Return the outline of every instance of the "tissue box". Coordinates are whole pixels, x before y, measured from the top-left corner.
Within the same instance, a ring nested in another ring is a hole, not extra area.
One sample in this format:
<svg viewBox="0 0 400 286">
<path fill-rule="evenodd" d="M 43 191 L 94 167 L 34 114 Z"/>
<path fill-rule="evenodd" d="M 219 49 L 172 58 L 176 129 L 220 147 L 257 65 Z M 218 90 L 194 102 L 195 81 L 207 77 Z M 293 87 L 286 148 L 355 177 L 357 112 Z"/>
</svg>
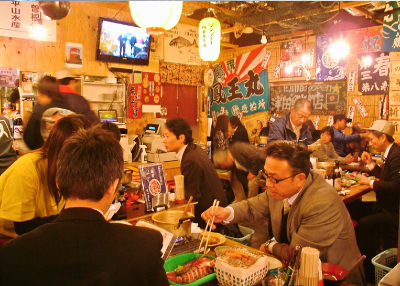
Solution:
<svg viewBox="0 0 400 286">
<path fill-rule="evenodd" d="M 132 218 L 141 216 L 145 215 L 145 204 L 141 203 L 136 203 L 138 204 L 134 204 L 129 207 L 127 207 L 124 205 L 121 206 L 119 211 L 127 215 L 127 219 L 131 219 Z"/>
</svg>

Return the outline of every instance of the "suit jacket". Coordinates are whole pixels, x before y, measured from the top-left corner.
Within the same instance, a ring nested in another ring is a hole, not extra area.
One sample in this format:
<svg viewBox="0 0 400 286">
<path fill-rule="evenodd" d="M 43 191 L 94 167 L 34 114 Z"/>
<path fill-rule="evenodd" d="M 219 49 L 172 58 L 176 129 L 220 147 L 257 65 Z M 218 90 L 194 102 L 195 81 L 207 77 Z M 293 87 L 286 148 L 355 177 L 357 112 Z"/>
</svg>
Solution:
<svg viewBox="0 0 400 286">
<path fill-rule="evenodd" d="M 56 220 L 8 242 L 0 245 L 0 285 L 135 285 L 139 286 L 146 285 L 169 285 L 163 266 L 164 262 L 161 257 L 162 237 L 160 233 L 151 229 L 107 222 L 98 211 L 88 208 L 70 208 L 62 211 Z"/>
<path fill-rule="evenodd" d="M 245 142 L 248 143 L 250 142 L 249 139 L 248 133 L 246 129 L 243 125 L 239 125 L 234 133 L 231 138 L 231 142 L 233 143 L 239 141 Z"/>
<path fill-rule="evenodd" d="M 348 270 L 361 256 L 357 244 L 353 225 L 349 214 L 342 200 L 332 186 L 328 185 L 322 177 L 318 173 L 311 171 L 302 190 L 288 212 L 287 229 L 287 238 L 290 243 L 290 247 L 294 248 L 297 243 L 304 247 L 312 247 L 320 250 L 320 258 L 322 262 L 328 262 L 340 265 Z M 273 246 L 273 254 L 280 258 L 282 253 L 286 260 L 288 260 L 287 253 L 280 242 L 281 238 L 280 228 L 282 219 L 283 200 L 275 200 L 267 191 L 257 196 L 231 205 L 234 210 L 234 218 L 232 222 L 248 221 L 252 222 L 263 217 L 268 217 L 272 228 L 272 234 L 278 243 Z M 352 271 L 347 281 L 355 285 L 363 285 L 362 277 L 363 272 L 362 267 Z"/>
<path fill-rule="evenodd" d="M 201 217 L 202 212 L 206 210 L 213 205 L 214 199 L 221 201 L 219 205 L 223 207 L 228 205 L 228 203 L 221 181 L 216 171 L 214 166 L 204 150 L 194 144 L 188 144 L 182 157 L 181 166 L 181 174 L 184 175 L 185 197 L 187 200 L 193 195 L 193 201 L 197 201 L 198 203 L 195 207 L 195 220 L 193 220 L 199 224 L 199 227 L 205 228 L 206 224 Z"/>
<path fill-rule="evenodd" d="M 231 145 L 228 149 L 232 156 L 235 161 L 236 161 L 254 175 L 258 175 L 259 171 L 263 169 L 265 162 L 265 157 L 262 152 L 252 145 L 248 143 L 238 142 Z"/>
<path fill-rule="evenodd" d="M 376 193 L 376 198 L 379 205 L 383 208 L 398 215 L 399 213 L 400 182 L 400 146 L 394 143 L 390 149 L 383 168 L 379 167 L 378 165 L 372 170 L 371 174 L 379 178 L 380 180 L 373 183 L 373 188 Z"/>
</svg>

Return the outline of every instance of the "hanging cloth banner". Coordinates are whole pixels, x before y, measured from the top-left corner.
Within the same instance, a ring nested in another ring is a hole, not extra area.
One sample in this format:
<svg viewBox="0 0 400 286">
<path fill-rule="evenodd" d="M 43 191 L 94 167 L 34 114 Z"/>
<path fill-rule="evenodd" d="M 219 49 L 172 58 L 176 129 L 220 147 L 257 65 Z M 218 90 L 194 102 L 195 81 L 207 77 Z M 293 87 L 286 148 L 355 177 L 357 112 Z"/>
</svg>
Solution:
<svg viewBox="0 0 400 286">
<path fill-rule="evenodd" d="M 162 61 L 160 62 L 160 66 L 161 82 L 164 83 L 177 84 L 195 86 L 201 86 L 203 83 L 204 66 L 191 65 L 175 63 Z"/>
<path fill-rule="evenodd" d="M 346 80 L 346 69 L 347 59 L 337 59 L 331 54 L 331 50 L 330 48 L 332 44 L 339 40 L 341 35 L 344 40 L 346 39 L 346 32 L 340 32 L 342 33 L 321 35 L 316 37 L 316 81 L 329 81 Z"/>
<path fill-rule="evenodd" d="M 383 94 L 388 91 L 389 85 L 388 81 L 389 81 L 390 70 L 391 70 L 389 53 L 385 52 L 372 52 L 370 53 L 358 53 L 357 55 L 359 64 L 358 65 L 358 91 L 365 95 L 374 95 Z M 368 56 L 372 58 L 371 64 L 366 65 L 362 59 Z"/>
<path fill-rule="evenodd" d="M 213 69 L 214 75 L 214 82 L 211 88 L 211 110 L 219 114 L 224 106 L 224 113 L 229 116 L 237 115 L 242 112 L 244 116 L 252 114 L 257 112 L 269 110 L 269 98 L 268 75 L 267 64 L 271 53 L 267 51 L 265 45 L 239 56 L 234 59 L 215 64 Z"/>
<path fill-rule="evenodd" d="M 141 100 L 142 94 L 142 85 L 141 83 L 138 83 L 134 84 L 130 84 L 128 87 L 128 96 L 129 100 L 128 107 L 128 113 L 126 117 L 135 119 L 143 117 L 142 116 L 142 104 Z"/>
<path fill-rule="evenodd" d="M 383 27 L 382 38 L 383 36 L 382 45 L 382 51 L 387 52 L 396 51 L 400 50 L 399 20 L 400 10 L 393 13 L 384 17 L 383 22 Z M 400 6 L 398 1 L 386 1 L 384 13 L 399 8 Z"/>
</svg>

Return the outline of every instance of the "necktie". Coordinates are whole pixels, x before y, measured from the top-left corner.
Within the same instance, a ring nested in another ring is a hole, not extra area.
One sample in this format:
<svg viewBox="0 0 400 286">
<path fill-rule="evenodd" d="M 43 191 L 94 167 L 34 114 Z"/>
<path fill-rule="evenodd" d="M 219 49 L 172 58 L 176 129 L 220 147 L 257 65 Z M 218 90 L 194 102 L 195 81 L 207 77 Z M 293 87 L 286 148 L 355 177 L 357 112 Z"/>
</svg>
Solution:
<svg viewBox="0 0 400 286">
<path fill-rule="evenodd" d="M 288 203 L 288 199 L 285 199 L 284 202 L 284 215 L 288 214 L 289 211 L 291 206 L 289 202 Z"/>
</svg>

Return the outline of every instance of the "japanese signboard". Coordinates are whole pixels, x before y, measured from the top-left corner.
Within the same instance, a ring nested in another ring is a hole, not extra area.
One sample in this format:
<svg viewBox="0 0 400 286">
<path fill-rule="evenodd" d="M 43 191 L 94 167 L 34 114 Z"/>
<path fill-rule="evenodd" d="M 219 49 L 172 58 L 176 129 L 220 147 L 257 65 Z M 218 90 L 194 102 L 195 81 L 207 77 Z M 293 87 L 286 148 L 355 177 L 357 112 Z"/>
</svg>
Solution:
<svg viewBox="0 0 400 286">
<path fill-rule="evenodd" d="M 142 185 L 146 206 L 146 210 L 149 211 L 153 209 L 152 200 L 153 197 L 158 195 L 162 193 L 166 193 L 167 189 L 164 174 L 163 164 L 159 163 L 154 163 L 156 164 L 142 165 L 139 166 L 139 171 L 142 183 Z"/>
<path fill-rule="evenodd" d="M 355 79 L 355 73 L 357 72 L 353 71 L 349 71 L 348 83 L 348 87 L 347 91 L 352 92 L 354 91 Z"/>
<path fill-rule="evenodd" d="M 333 124 L 333 117 L 331 114 L 329 117 L 328 115 L 327 126 L 332 126 Z"/>
<path fill-rule="evenodd" d="M 320 124 L 320 119 L 321 121 L 320 115 L 319 117 L 318 115 L 314 117 L 313 124 L 316 130 L 320 130 L 319 126 Z"/>
<path fill-rule="evenodd" d="M 400 74 L 396 74 L 390 73 L 390 90 L 400 90 Z"/>
<path fill-rule="evenodd" d="M 270 56 L 264 45 L 250 52 L 239 56 L 234 59 L 219 63 L 213 66 L 214 78 L 214 82 L 211 88 L 211 111 L 215 110 L 218 115 L 222 107 L 225 107 L 225 112 L 228 116 L 237 115 L 241 112 L 245 115 L 253 114 L 257 112 L 269 110 L 269 101 L 268 72 L 266 68 L 265 58 Z"/>
<path fill-rule="evenodd" d="M 333 43 L 337 41 L 342 38 L 345 39 L 347 35 L 343 32 L 339 34 L 331 34 L 321 35 L 316 37 L 316 81 L 329 81 L 346 80 L 346 67 L 347 61 L 345 58 L 339 59 L 333 56 L 331 47 Z"/>
<path fill-rule="evenodd" d="M 390 106 L 390 108 L 388 112 L 389 114 L 389 116 L 391 120 L 394 119 L 400 120 L 400 106 Z"/>
<path fill-rule="evenodd" d="M 297 41 L 282 42 L 280 48 L 281 52 L 281 56 L 280 60 L 282 64 L 281 63 L 280 72 L 282 78 L 301 77 L 303 69 L 301 58 L 303 54 L 303 44 L 301 40 L 295 40 Z M 292 69 L 286 69 L 287 66 L 292 66 Z"/>
<path fill-rule="evenodd" d="M 360 97 L 357 97 L 353 99 L 353 101 L 355 104 L 362 117 L 364 118 L 368 116 L 368 112 L 365 107 Z"/>
<path fill-rule="evenodd" d="M 384 96 L 380 97 L 379 98 L 379 110 L 378 119 L 383 119 L 387 120 L 388 102 L 387 96 L 383 97 Z"/>
<path fill-rule="evenodd" d="M 347 112 L 347 116 L 345 116 L 349 119 L 353 119 L 352 120 L 351 122 L 347 122 L 346 126 L 348 127 L 352 127 L 354 124 L 354 120 L 356 107 L 352 105 L 349 105 L 348 108 Z"/>
<path fill-rule="evenodd" d="M 141 100 L 142 92 L 142 88 L 143 88 L 141 83 L 137 83 L 135 84 L 130 84 L 128 87 L 128 96 L 129 100 L 128 105 L 128 112 L 127 117 L 135 119 L 143 117 L 142 116 L 142 104 Z"/>
<path fill-rule="evenodd" d="M 201 60 L 199 55 L 198 38 L 199 38 L 198 31 L 198 27 L 182 24 L 177 24 L 173 29 L 168 30 L 164 36 L 164 60 L 168 62 L 176 62 L 184 64 L 190 64 L 201 65 Z"/>
<path fill-rule="evenodd" d="M 364 30 L 357 30 L 357 43 L 362 43 L 359 45 L 357 45 L 358 50 L 356 51 L 360 53 L 369 52 L 381 51 L 382 45 L 382 29 L 381 27 L 377 28 L 368 27 L 365 31 L 364 33 Z"/>
<path fill-rule="evenodd" d="M 142 103 L 146 105 L 160 105 L 161 95 L 161 82 L 160 80 L 161 78 L 159 73 L 143 72 L 142 73 L 142 84 L 143 90 L 142 99 Z"/>
<path fill-rule="evenodd" d="M 374 52 L 370 53 L 358 53 L 358 63 L 359 61 L 358 70 L 358 91 L 362 92 L 363 95 L 369 95 L 384 94 L 388 89 L 388 83 L 390 71 L 390 58 L 389 53 L 379 52 Z M 363 60 L 367 56 L 371 57 L 372 60 L 370 64 L 366 64 Z"/>
<path fill-rule="evenodd" d="M 56 42 L 56 21 L 46 19 L 39 7 L 38 1 L 0 1 L 0 36 L 12 37 L 45 41 Z M 44 37 L 40 39 L 36 37 L 31 33 L 31 29 L 36 27 L 37 25 L 41 25 L 46 31 Z"/>
<path fill-rule="evenodd" d="M 400 91 L 390 91 L 389 94 L 389 102 L 390 106 L 395 105 L 400 105 Z"/>
<path fill-rule="evenodd" d="M 383 38 L 382 45 L 382 51 L 387 52 L 396 51 L 400 50 L 400 36 L 398 23 L 400 12 L 396 11 L 397 12 L 392 13 L 383 17 L 383 30 L 382 34 Z M 396 9 L 400 7 L 398 1 L 386 1 L 385 10 L 384 12 L 387 12 Z"/>
<path fill-rule="evenodd" d="M 336 82 L 334 83 L 318 83 L 310 85 L 305 84 L 281 86 L 271 86 L 270 95 L 270 108 L 271 112 L 276 112 L 289 111 L 297 99 L 306 98 L 313 104 L 313 110 L 312 114 L 324 115 L 333 114 L 340 114 L 346 112 L 347 98 L 347 86 L 346 82 Z"/>
<path fill-rule="evenodd" d="M 396 75 L 400 75 L 400 61 L 396 60 L 392 61 L 391 62 L 391 75 L 396 74 Z"/>
</svg>

